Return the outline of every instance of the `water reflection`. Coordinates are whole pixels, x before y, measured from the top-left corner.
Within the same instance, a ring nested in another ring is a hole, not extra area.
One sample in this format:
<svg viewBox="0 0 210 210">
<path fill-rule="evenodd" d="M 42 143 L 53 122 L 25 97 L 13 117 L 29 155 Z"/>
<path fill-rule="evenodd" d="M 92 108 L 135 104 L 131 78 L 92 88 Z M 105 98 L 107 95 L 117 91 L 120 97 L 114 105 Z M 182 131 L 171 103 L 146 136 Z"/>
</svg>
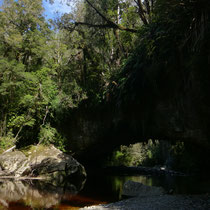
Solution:
<svg viewBox="0 0 210 210">
<path fill-rule="evenodd" d="M 122 198 L 122 196 L 123 186 L 126 181 L 131 180 L 137 182 L 139 182 L 145 185 L 152 186 L 153 186 L 153 179 L 151 177 L 145 176 L 112 176 L 114 177 L 110 177 L 110 181 L 112 182 L 112 191 L 115 191 L 118 195 L 118 199 L 121 200 Z"/>
<path fill-rule="evenodd" d="M 62 186 L 57 186 L 54 184 L 36 180 L 33 181 L 29 180 L 22 181 L 2 180 L 0 178 L 0 207 L 12 209 L 49 209 L 47 208 L 56 209 L 77 209 L 84 206 L 95 205 L 103 203 L 115 202 L 122 198 L 122 189 L 123 185 L 127 180 L 131 180 L 151 186 L 161 186 L 167 190 L 173 189 L 175 194 L 197 194 L 210 193 L 210 181 L 208 177 L 204 179 L 200 177 L 183 177 L 161 176 L 146 176 L 142 175 L 134 176 L 119 176 L 103 173 L 98 173 L 98 171 L 88 173 L 87 180 L 78 180 L 73 182 L 70 180 Z"/>
<path fill-rule="evenodd" d="M 210 182 L 209 178 L 200 177 L 194 176 L 148 176 L 141 175 L 137 176 L 113 176 L 107 177 L 112 184 L 111 183 L 112 191 L 114 192 L 118 195 L 118 199 L 122 199 L 122 189 L 125 182 L 129 180 L 142 183 L 142 184 L 150 186 L 160 186 L 164 188 L 164 189 L 169 192 L 172 188 L 175 195 L 176 194 L 203 194 L 210 193 Z"/>
<path fill-rule="evenodd" d="M 9 208 L 11 203 L 20 203 L 24 206 L 29 206 L 33 208 L 42 208 L 46 209 L 48 208 L 55 207 L 59 205 L 60 201 L 65 199 L 66 197 L 70 198 L 76 195 L 84 186 L 85 180 L 81 180 L 73 183 L 66 183 L 62 186 L 56 186 L 51 183 L 46 182 L 38 180 L 27 180 L 23 181 L 17 180 L 16 181 L 12 180 L 0 180 L 0 203 L 2 207 Z"/>
</svg>

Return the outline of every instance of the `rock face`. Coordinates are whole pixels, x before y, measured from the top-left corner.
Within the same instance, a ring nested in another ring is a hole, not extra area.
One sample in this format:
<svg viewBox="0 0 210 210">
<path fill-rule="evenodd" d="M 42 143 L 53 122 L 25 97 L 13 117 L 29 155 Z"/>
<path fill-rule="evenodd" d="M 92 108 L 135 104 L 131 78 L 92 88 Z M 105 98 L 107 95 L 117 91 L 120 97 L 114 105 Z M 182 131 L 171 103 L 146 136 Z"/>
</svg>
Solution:
<svg viewBox="0 0 210 210">
<path fill-rule="evenodd" d="M 0 169 L 1 167 L 0 175 L 6 175 L 4 176 L 11 175 L 20 175 L 18 171 L 21 168 L 27 163 L 28 163 L 27 157 L 21 152 L 19 151 L 14 151 L 16 152 L 11 152 L 0 155 Z"/>
<path fill-rule="evenodd" d="M 107 106 L 103 108 L 89 108 L 88 105 L 80 105 L 78 109 L 73 112 L 70 119 L 67 118 L 60 126 L 62 131 L 71 141 L 69 144 L 71 150 L 77 154 L 77 158 L 87 162 L 86 163 L 96 163 L 105 157 L 118 146 L 132 144 L 150 139 L 169 140 L 174 143 L 178 140 L 187 143 L 194 148 L 193 156 L 200 153 L 204 156 L 201 161 L 203 166 L 207 165 L 209 161 L 209 156 L 207 155 L 210 148 L 210 132 L 207 133 L 204 129 L 209 127 L 210 123 L 208 115 L 198 117 L 196 116 L 202 112 L 196 113 L 187 108 L 184 114 L 176 111 L 178 108 L 173 106 L 167 100 L 163 103 L 154 101 L 150 108 L 145 101 L 141 105 L 135 105 L 131 103 L 131 107 L 126 107 L 122 110 Z M 198 119 L 205 121 L 204 119 L 208 119 L 209 122 L 206 122 L 205 127 Z M 201 159 L 201 154 L 197 156 Z M 198 110 L 206 110 L 200 108 Z"/>
<path fill-rule="evenodd" d="M 142 183 L 131 181 L 130 180 L 126 182 L 123 187 L 123 191 L 122 194 L 126 196 L 134 197 L 139 196 L 139 197 L 146 196 L 157 196 L 165 194 L 165 192 L 163 188 L 159 187 L 143 185 Z"/>
<path fill-rule="evenodd" d="M 83 178 L 86 177 L 86 173 L 84 167 L 70 155 L 65 154 L 53 146 L 46 147 L 39 145 L 41 146 L 32 146 L 23 151 L 19 151 L 9 152 L 5 154 L 0 155 L 0 168 L 2 169 L 0 172 L 0 176 L 12 176 L 19 177 L 23 176 L 36 177 L 40 177 L 42 178 L 56 181 L 58 183 L 62 183 L 66 177 L 74 176 Z"/>
</svg>

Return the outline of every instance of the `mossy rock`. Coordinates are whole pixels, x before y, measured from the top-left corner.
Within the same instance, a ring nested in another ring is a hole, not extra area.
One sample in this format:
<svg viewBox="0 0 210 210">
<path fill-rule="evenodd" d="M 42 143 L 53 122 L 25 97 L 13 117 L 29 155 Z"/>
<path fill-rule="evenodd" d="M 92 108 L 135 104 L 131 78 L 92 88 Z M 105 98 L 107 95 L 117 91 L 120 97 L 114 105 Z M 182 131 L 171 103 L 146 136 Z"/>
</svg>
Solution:
<svg viewBox="0 0 210 210">
<path fill-rule="evenodd" d="M 40 145 L 35 146 L 30 146 L 23 148 L 19 151 L 9 152 L 0 156 L 0 165 L 4 175 L 25 176 L 41 177 L 53 182 L 57 182 L 57 184 L 62 183 L 65 178 L 75 175 L 82 178 L 86 177 L 86 173 L 84 167 L 76 160 L 71 156 L 64 153 L 52 145 L 46 146 Z"/>
</svg>

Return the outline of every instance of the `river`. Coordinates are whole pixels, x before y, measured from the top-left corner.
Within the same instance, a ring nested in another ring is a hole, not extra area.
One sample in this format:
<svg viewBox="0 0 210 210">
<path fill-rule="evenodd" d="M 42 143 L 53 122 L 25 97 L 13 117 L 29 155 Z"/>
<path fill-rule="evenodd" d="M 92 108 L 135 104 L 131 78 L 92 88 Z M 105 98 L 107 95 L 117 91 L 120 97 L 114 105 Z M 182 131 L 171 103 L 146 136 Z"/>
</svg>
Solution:
<svg viewBox="0 0 210 210">
<path fill-rule="evenodd" d="M 34 180 L 15 181 L 13 180 L 0 180 L 0 209 L 32 209 L 36 208 L 41 209 L 70 209 L 74 210 L 86 206 L 108 203 L 117 201 L 123 198 L 122 193 L 122 185 L 128 180 L 136 181 L 151 186 L 162 186 L 169 192 L 172 188 L 174 194 L 201 194 L 210 193 L 210 181 L 207 176 L 206 178 L 195 176 L 172 176 L 166 175 L 156 176 L 134 175 L 136 176 L 119 175 L 108 173 L 108 174 L 102 171 L 98 172 L 96 170 L 88 172 L 87 180 L 78 181 L 66 180 L 66 187 L 62 188 L 58 186 L 54 186 L 53 183 L 47 183 L 42 181 Z"/>
</svg>

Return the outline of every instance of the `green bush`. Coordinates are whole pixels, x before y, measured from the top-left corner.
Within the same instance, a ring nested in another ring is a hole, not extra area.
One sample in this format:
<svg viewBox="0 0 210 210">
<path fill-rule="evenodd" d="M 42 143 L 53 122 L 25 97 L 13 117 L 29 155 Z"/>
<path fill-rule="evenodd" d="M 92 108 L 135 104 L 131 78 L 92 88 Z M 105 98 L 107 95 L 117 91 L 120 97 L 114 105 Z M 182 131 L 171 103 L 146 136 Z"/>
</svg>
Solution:
<svg viewBox="0 0 210 210">
<path fill-rule="evenodd" d="M 144 142 L 133 144 L 126 146 L 122 145 L 113 152 L 111 157 L 107 164 L 113 166 L 122 166 L 120 165 L 129 166 L 146 166 L 150 167 L 159 166 L 165 166 L 166 168 L 184 172 L 198 172 L 200 165 L 199 160 L 202 155 L 202 151 L 199 150 L 195 145 L 189 144 L 179 141 L 171 143 L 167 141 L 157 140 L 153 140 L 149 139 L 148 142 Z"/>
<path fill-rule="evenodd" d="M 9 133 L 8 131 L 7 136 L 0 137 L 0 153 L 1 153 L 6 150 L 15 145 L 15 139 L 12 133 L 10 131 Z"/>
<path fill-rule="evenodd" d="M 46 125 L 41 127 L 40 132 L 38 136 L 39 140 L 39 144 L 48 145 L 53 144 L 59 149 L 65 152 L 66 139 L 63 137 L 61 135 L 56 129 L 50 126 L 50 124 L 46 124 Z"/>
</svg>

